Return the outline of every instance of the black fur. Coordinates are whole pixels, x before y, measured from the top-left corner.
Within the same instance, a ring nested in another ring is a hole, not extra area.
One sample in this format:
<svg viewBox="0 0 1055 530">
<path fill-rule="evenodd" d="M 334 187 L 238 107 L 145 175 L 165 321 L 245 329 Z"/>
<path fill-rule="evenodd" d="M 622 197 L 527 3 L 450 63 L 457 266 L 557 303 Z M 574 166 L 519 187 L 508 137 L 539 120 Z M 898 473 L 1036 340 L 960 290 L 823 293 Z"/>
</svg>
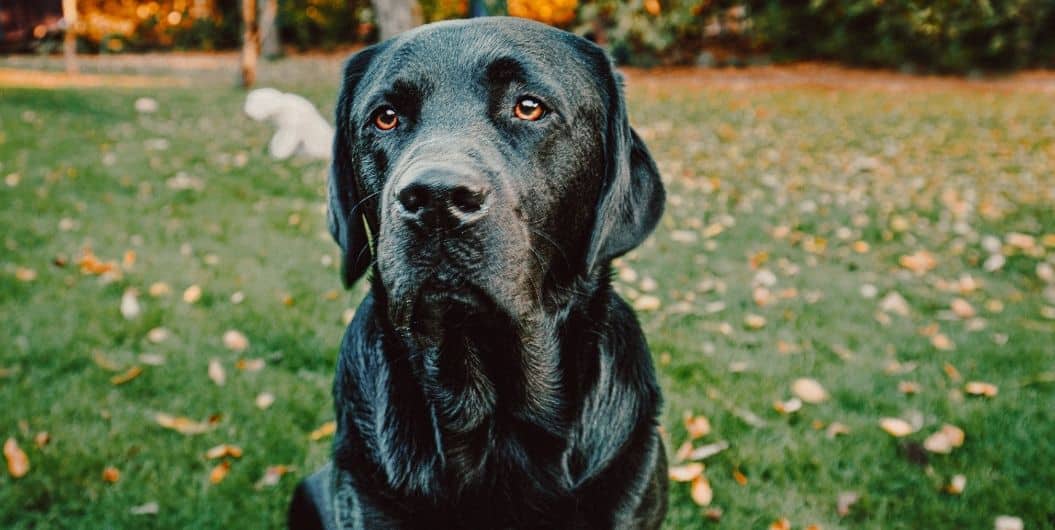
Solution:
<svg viewBox="0 0 1055 530">
<path fill-rule="evenodd" d="M 343 338 L 334 386 L 337 425 L 332 466 L 307 479 L 298 489 L 289 513 L 291 528 L 420 528 L 437 529 L 562 528 L 658 528 L 666 511 L 666 460 L 657 428 L 661 399 L 646 341 L 631 309 L 611 290 L 610 261 L 643 242 L 662 214 L 664 194 L 658 172 L 644 144 L 629 127 L 619 79 L 605 53 L 586 40 L 546 26 L 517 19 L 493 18 L 428 25 L 355 54 L 348 62 L 337 108 L 337 129 L 330 186 L 330 227 L 344 254 L 342 275 L 347 286 L 372 270 L 371 287 Z M 547 112 L 537 121 L 517 120 L 512 110 L 523 95 L 542 103 Z M 374 127 L 373 119 L 384 106 L 396 110 L 399 126 L 385 132 Z M 419 210 L 403 197 L 414 185 L 424 186 L 434 201 Z M 469 207 L 440 192 L 475 190 Z"/>
</svg>

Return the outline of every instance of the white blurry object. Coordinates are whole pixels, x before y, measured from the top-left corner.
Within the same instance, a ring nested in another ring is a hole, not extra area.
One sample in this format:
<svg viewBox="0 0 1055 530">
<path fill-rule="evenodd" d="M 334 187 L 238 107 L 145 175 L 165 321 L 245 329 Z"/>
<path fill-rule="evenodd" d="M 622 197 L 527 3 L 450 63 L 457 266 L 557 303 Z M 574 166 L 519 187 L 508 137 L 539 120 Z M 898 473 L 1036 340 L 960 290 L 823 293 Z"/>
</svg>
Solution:
<svg viewBox="0 0 1055 530">
<path fill-rule="evenodd" d="M 331 156 L 331 149 L 334 132 L 333 128 L 317 110 L 312 103 L 303 97 L 292 93 L 284 93 L 272 88 L 260 88 L 252 91 L 248 94 L 244 108 L 245 114 L 258 121 L 269 121 L 278 127 L 269 144 L 270 155 L 277 159 L 285 159 L 296 154 L 303 154 L 314 158 L 327 159 Z"/>
</svg>

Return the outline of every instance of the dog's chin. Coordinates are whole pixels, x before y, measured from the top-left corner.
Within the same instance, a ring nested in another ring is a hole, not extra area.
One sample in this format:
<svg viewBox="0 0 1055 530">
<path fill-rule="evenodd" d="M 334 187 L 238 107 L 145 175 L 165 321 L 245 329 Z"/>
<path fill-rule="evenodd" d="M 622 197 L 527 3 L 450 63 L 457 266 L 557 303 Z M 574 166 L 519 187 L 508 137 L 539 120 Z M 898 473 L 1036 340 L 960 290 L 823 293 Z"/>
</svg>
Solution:
<svg viewBox="0 0 1055 530">
<path fill-rule="evenodd" d="M 490 295 L 482 288 L 472 285 L 450 286 L 428 281 L 420 285 L 411 297 L 414 301 L 409 311 L 395 311 L 390 313 L 390 318 L 408 345 L 416 348 L 431 349 L 441 346 L 443 342 L 459 335 L 471 335 L 489 327 L 492 321 L 498 320 L 500 311 Z"/>
</svg>

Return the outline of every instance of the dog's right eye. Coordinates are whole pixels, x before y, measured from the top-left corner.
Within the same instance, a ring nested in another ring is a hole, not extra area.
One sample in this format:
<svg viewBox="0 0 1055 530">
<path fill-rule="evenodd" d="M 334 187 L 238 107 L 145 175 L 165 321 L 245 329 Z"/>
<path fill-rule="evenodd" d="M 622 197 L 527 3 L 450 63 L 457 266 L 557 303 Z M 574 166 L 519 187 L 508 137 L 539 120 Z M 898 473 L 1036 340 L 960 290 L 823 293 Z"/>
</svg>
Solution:
<svg viewBox="0 0 1055 530">
<path fill-rule="evenodd" d="M 387 131 L 395 128 L 399 122 L 397 112 L 391 107 L 382 107 L 375 112 L 373 123 L 378 130 Z"/>
</svg>

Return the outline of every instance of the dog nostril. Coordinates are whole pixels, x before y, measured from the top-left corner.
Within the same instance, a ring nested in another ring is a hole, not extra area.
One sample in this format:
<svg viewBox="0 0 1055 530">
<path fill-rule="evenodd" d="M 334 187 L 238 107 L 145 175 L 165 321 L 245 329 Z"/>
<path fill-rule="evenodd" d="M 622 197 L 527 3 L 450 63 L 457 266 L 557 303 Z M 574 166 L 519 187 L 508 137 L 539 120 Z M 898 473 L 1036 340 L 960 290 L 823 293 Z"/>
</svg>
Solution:
<svg viewBox="0 0 1055 530">
<path fill-rule="evenodd" d="M 426 206 L 429 200 L 429 195 L 425 187 L 416 185 L 410 185 L 399 192 L 397 197 L 399 202 L 406 211 L 410 213 L 415 213 L 422 208 Z"/>
<path fill-rule="evenodd" d="M 473 213 L 479 211 L 482 207 L 488 195 L 488 189 L 481 187 L 471 187 L 461 186 L 452 191 L 450 199 L 451 205 L 463 213 Z"/>
</svg>

